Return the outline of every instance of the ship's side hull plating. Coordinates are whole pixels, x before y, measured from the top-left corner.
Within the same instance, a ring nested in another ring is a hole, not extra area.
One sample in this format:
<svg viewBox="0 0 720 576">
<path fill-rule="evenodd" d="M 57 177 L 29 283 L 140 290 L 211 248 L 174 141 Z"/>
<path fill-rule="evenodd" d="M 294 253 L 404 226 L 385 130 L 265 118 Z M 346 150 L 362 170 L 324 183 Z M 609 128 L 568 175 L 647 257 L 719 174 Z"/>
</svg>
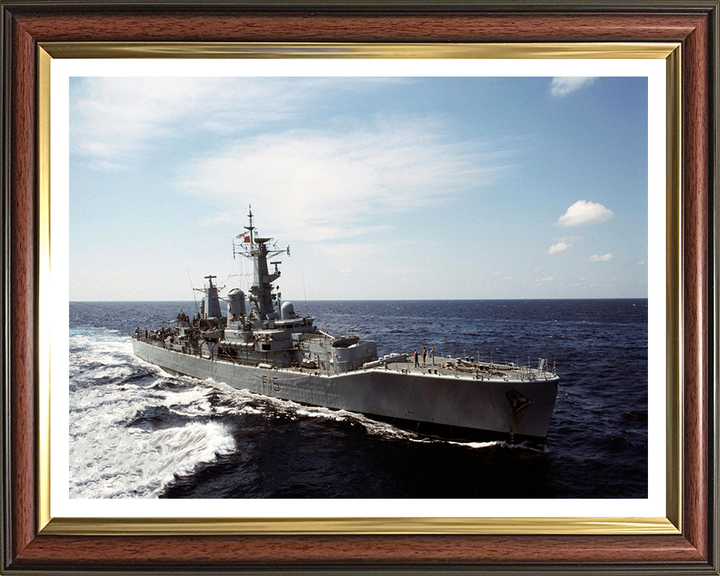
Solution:
<svg viewBox="0 0 720 576">
<path fill-rule="evenodd" d="M 479 380 L 466 376 L 406 373 L 380 368 L 353 371 L 335 375 L 289 369 L 266 368 L 222 360 L 213 360 L 170 350 L 135 339 L 132 346 L 136 355 L 171 372 L 224 383 L 236 388 L 306 404 L 361 413 L 391 421 L 420 423 L 419 431 L 449 430 L 452 436 L 463 437 L 462 430 L 504 435 L 517 439 L 528 438 L 542 441 L 546 438 L 556 398 L 558 378 L 514 380 L 510 379 Z"/>
</svg>

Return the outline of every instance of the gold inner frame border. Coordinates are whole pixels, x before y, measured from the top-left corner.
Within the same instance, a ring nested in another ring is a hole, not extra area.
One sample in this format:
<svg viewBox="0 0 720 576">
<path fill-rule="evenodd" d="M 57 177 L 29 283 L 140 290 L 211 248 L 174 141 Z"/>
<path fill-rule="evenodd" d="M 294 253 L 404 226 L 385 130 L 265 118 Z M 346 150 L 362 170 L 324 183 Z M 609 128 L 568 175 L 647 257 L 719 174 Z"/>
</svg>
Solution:
<svg viewBox="0 0 720 576">
<path fill-rule="evenodd" d="M 682 157 L 681 152 L 681 43 L 610 42 L 606 43 L 397 44 L 317 43 L 42 42 L 38 46 L 37 70 L 38 74 L 37 94 L 38 118 L 37 139 L 39 279 L 39 374 L 37 404 L 38 425 L 37 458 L 38 529 L 41 534 L 67 535 L 298 534 L 346 535 L 365 534 L 413 534 L 604 535 L 681 534 L 682 529 L 682 418 L 683 396 L 682 375 L 681 210 Z M 50 409 L 51 393 L 50 306 L 47 293 L 51 262 L 50 229 L 50 85 L 51 63 L 54 58 L 352 58 L 557 59 L 662 59 L 666 61 L 666 472 L 666 517 L 640 517 L 419 518 L 52 518 L 50 510 Z"/>
</svg>

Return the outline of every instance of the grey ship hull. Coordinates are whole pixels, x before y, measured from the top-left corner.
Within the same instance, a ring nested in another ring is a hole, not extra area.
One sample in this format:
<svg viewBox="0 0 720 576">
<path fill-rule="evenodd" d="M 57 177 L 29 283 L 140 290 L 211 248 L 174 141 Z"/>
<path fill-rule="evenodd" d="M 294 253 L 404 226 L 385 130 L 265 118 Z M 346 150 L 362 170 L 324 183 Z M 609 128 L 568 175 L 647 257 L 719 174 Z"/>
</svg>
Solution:
<svg viewBox="0 0 720 576">
<path fill-rule="evenodd" d="M 417 370 L 393 370 L 382 368 L 362 369 L 336 374 L 287 368 L 268 368 L 229 361 L 205 358 L 171 350 L 139 340 L 133 339 L 133 349 L 137 356 L 170 372 L 223 383 L 235 388 L 305 404 L 360 413 L 402 425 L 412 423 L 417 432 L 462 438 L 506 436 L 517 441 L 528 438 L 543 443 L 547 435 L 554 407 L 559 379 L 555 376 L 523 379 L 502 378 L 479 380 L 469 375 L 428 374 Z M 518 394 L 530 401 L 519 406 L 512 403 Z"/>
</svg>

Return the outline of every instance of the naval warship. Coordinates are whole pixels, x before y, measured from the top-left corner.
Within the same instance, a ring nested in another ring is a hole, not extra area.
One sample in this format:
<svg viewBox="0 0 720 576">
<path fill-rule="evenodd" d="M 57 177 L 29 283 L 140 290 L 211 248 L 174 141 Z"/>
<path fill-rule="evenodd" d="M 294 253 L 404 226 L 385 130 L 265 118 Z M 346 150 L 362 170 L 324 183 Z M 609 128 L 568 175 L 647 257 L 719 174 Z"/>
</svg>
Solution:
<svg viewBox="0 0 720 576">
<path fill-rule="evenodd" d="M 283 301 L 274 283 L 280 276 L 279 261 L 268 262 L 268 258 L 290 253 L 290 248 L 279 250 L 273 238 L 257 236 L 250 209 L 248 227 L 233 240 L 233 256 L 241 255 L 253 261 L 253 280 L 247 295 L 239 288 L 232 288 L 223 299 L 227 302 L 227 314 L 223 316 L 215 276 L 207 276 L 198 313 L 192 319 L 181 310 L 173 326 L 147 332 L 137 329 L 133 337 L 133 350 L 138 357 L 171 373 L 222 382 L 235 388 L 305 404 L 360 413 L 421 434 L 464 440 L 501 438 L 514 442 L 528 441 L 543 444 L 547 436 L 556 398 L 559 380 L 554 365 L 541 358 L 536 366 L 481 361 L 473 357 L 444 357 L 402 353 L 391 353 L 378 358 L 376 341 L 360 339 L 356 334 L 333 336 L 316 328 L 314 317 L 298 315 L 290 301 Z"/>
</svg>

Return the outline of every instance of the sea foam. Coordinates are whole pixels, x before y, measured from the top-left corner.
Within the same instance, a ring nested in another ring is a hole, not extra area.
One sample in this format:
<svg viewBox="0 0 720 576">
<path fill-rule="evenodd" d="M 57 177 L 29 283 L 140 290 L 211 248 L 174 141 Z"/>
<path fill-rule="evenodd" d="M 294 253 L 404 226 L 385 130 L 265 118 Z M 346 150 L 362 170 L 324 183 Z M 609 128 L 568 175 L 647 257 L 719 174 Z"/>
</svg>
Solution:
<svg viewBox="0 0 720 576">
<path fill-rule="evenodd" d="M 191 378 L 170 379 L 163 373 L 134 358 L 130 340 L 111 331 L 86 330 L 70 335 L 70 498 L 90 498 L 157 497 L 175 476 L 191 473 L 198 464 L 209 462 L 235 449 L 235 441 L 226 426 L 211 418 L 218 415 L 208 397 L 212 389 Z M 156 425 L 136 425 L 140 421 L 152 423 L 152 418 L 141 418 L 137 415 L 163 413 L 164 419 Z"/>
</svg>

